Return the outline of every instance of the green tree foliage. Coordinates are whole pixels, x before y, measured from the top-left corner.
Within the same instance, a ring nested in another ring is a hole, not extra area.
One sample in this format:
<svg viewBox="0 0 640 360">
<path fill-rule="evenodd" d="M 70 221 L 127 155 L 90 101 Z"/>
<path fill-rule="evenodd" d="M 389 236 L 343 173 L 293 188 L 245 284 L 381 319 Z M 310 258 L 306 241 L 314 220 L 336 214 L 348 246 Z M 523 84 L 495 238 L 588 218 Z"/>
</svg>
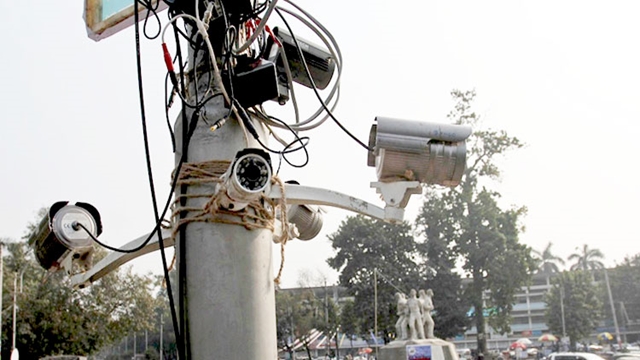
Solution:
<svg viewBox="0 0 640 360">
<path fill-rule="evenodd" d="M 139 331 L 150 327 L 156 302 L 150 291 L 151 281 L 149 277 L 137 275 L 123 269 L 109 274 L 93 285 L 83 290 L 73 290 L 68 279 L 62 272 L 48 273 L 37 263 L 25 242 L 8 242 L 6 246 L 7 252 L 4 257 L 3 305 L 6 309 L 11 303 L 16 291 L 17 308 L 16 345 L 22 358 L 35 359 L 48 355 L 65 354 L 87 355 L 94 353 L 102 347 L 118 340 L 130 332 Z M 12 334 L 12 317 L 3 316 L 3 342 L 2 355 L 9 358 Z M 14 278 L 17 286 L 14 292 Z"/>
<path fill-rule="evenodd" d="M 570 270 L 592 270 L 603 269 L 604 265 L 601 260 L 605 258 L 601 251 L 597 249 L 593 249 L 589 248 L 587 244 L 583 244 L 582 248 L 576 248 L 577 252 L 570 255 L 568 259 L 570 261 L 575 261 L 575 263 L 571 266 Z"/>
<path fill-rule="evenodd" d="M 561 334 L 563 329 L 562 322 L 564 318 L 566 334 L 570 339 L 570 346 L 574 350 L 576 342 L 588 337 L 595 329 L 602 316 L 602 303 L 600 299 L 603 289 L 593 285 L 592 276 L 584 271 L 566 271 L 561 273 L 552 280 L 552 287 L 545 297 L 545 301 L 547 305 L 546 314 L 546 323 L 552 333 Z"/>
<path fill-rule="evenodd" d="M 469 320 L 466 314 L 470 307 L 470 303 L 464 295 L 460 276 L 455 272 L 457 255 L 453 247 L 449 247 L 449 240 L 444 236 L 455 228 L 455 220 L 449 217 L 449 209 L 442 207 L 436 202 L 424 202 L 421 213 L 418 218 L 416 224 L 428 240 L 418 245 L 419 251 L 424 254 L 427 260 L 426 264 L 427 284 L 434 292 L 434 303 L 436 311 L 432 314 L 435 323 L 434 334 L 441 338 L 449 338 L 464 332 L 469 324 Z M 443 197 L 448 197 L 453 194 L 442 194 Z M 434 190 L 427 188 L 427 193 Z"/>
<path fill-rule="evenodd" d="M 347 288 L 350 294 L 355 297 L 354 312 L 363 322 L 361 330 L 367 333 L 374 328 L 374 268 L 379 274 L 377 287 L 378 293 L 378 310 L 377 315 L 379 332 L 386 334 L 395 332 L 395 323 L 397 319 L 394 293 L 400 290 L 406 293 L 412 288 L 424 288 L 420 281 L 419 268 L 416 258 L 416 242 L 411 233 L 411 227 L 406 223 L 395 225 L 357 215 L 344 220 L 337 231 L 329 237 L 336 252 L 335 256 L 326 260 L 330 266 L 340 272 L 339 280 L 341 285 Z"/>
<path fill-rule="evenodd" d="M 504 131 L 478 130 L 479 118 L 470 108 L 475 95 L 474 91 L 463 92 L 455 90 L 451 93 L 457 104 L 448 117 L 458 124 L 469 124 L 475 129 L 467 144 L 468 157 L 466 170 L 459 186 L 443 190 L 430 189 L 426 192 L 424 205 L 416 221 L 426 236 L 427 244 L 432 241 L 437 243 L 431 250 L 428 245 L 420 248 L 428 258 L 430 269 L 437 279 L 439 271 L 445 276 L 450 276 L 453 260 L 461 260 L 463 270 L 470 278 L 471 283 L 466 287 L 464 297 L 470 300 L 474 310 L 474 323 L 479 330 L 478 339 L 478 350 L 486 354 L 485 320 L 484 313 L 485 305 L 492 309 L 488 318 L 489 324 L 500 333 L 510 332 L 509 320 L 516 293 L 530 280 L 530 274 L 535 265 L 529 248 L 519 243 L 518 236 L 523 229 L 520 225 L 520 220 L 527 210 L 523 207 L 516 207 L 504 210 L 497 204 L 501 194 L 486 188 L 490 181 L 499 179 L 500 173 L 496 160 L 510 150 L 522 147 L 522 143 L 515 137 L 511 137 Z M 439 250 L 450 264 L 438 264 L 435 260 Z"/>
<path fill-rule="evenodd" d="M 342 331 L 350 340 L 351 348 L 353 348 L 353 338 L 358 335 L 362 333 L 361 319 L 356 315 L 355 310 L 355 305 L 354 301 L 350 300 L 343 304 L 340 314 L 340 326 Z"/>
<path fill-rule="evenodd" d="M 551 248 L 553 244 L 550 241 L 542 252 L 535 250 L 532 252 L 537 256 L 536 260 L 538 263 L 538 271 L 547 274 L 560 272 L 559 264 L 564 265 L 564 260 L 560 257 L 557 256 L 552 253 Z"/>
<path fill-rule="evenodd" d="M 276 294 L 276 317 L 278 344 L 286 351 L 293 353 L 292 344 L 297 339 L 301 340 L 310 359 L 311 357 L 309 346 L 310 342 L 308 337 L 312 330 L 327 330 L 329 322 L 326 320 L 329 308 L 325 314 L 325 307 L 322 301 L 316 297 L 312 290 L 308 288 L 303 288 L 290 291 L 278 291 Z M 336 314 L 334 310 L 331 320 L 333 324 L 337 324 Z"/>
<path fill-rule="evenodd" d="M 618 323 L 622 326 L 626 326 L 631 322 L 637 322 L 640 318 L 640 254 L 633 255 L 635 256 L 625 258 L 622 263 L 613 268 L 608 270 L 611 290 L 613 295 Z M 606 301 L 603 305 L 607 319 L 612 318 L 611 313 L 611 307 L 607 296 Z"/>
</svg>

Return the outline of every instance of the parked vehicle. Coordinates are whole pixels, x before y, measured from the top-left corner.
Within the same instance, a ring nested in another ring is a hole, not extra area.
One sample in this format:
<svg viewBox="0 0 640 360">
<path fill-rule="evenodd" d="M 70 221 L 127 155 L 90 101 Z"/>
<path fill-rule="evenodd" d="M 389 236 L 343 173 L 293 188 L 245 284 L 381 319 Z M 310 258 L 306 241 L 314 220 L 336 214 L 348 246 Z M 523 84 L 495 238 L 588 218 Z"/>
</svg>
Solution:
<svg viewBox="0 0 640 360">
<path fill-rule="evenodd" d="M 583 352 L 560 352 L 551 354 L 546 358 L 549 360 L 604 360 L 604 358 L 598 355 L 593 353 Z"/>
<path fill-rule="evenodd" d="M 471 360 L 472 358 L 472 354 L 471 349 L 467 348 L 458 348 L 460 349 L 456 349 L 456 351 L 460 360 Z"/>
</svg>

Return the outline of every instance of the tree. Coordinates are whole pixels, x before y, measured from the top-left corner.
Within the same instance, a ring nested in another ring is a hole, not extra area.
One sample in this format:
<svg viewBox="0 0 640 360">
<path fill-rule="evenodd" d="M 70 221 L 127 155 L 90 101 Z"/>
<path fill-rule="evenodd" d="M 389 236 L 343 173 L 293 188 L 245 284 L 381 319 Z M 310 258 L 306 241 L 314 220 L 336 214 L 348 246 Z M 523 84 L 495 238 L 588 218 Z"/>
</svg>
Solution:
<svg viewBox="0 0 640 360">
<path fill-rule="evenodd" d="M 600 297 L 602 289 L 593 285 L 591 276 L 585 271 L 566 271 L 561 273 L 551 281 L 553 286 L 545 297 L 546 307 L 546 322 L 551 332 L 559 334 L 563 334 L 563 321 L 566 334 L 570 339 L 571 349 L 575 349 L 576 342 L 589 336 L 597 326 L 602 316 L 602 304 Z"/>
<path fill-rule="evenodd" d="M 130 268 L 123 268 L 109 274 L 91 286 L 81 290 L 74 290 L 64 272 L 50 273 L 40 267 L 26 241 L 4 240 L 7 252 L 3 258 L 3 304 L 11 304 L 15 292 L 17 307 L 16 345 L 22 357 L 36 359 L 48 355 L 65 354 L 88 355 L 94 353 L 104 346 L 117 341 L 132 331 L 139 331 L 150 328 L 156 302 L 151 293 L 152 281 L 150 277 L 133 274 Z M 2 355 L 8 358 L 11 350 L 12 326 L 12 318 L 4 316 L 2 325 L 4 344 Z M 27 227 L 26 239 L 38 226 L 31 222 Z M 107 252 L 96 249 L 94 257 L 98 260 Z M 42 218 L 46 215 L 46 209 L 41 209 L 38 213 Z"/>
<path fill-rule="evenodd" d="M 308 358 L 312 358 L 309 346 L 311 342 L 309 337 L 313 330 L 325 331 L 325 335 L 328 335 L 328 328 L 334 329 L 337 325 L 337 314 L 336 309 L 332 302 L 327 301 L 329 307 L 325 308 L 325 301 L 316 297 L 312 289 L 308 288 L 302 288 L 288 291 L 281 290 L 276 293 L 276 321 L 278 342 L 283 349 L 293 355 L 294 350 L 292 345 L 297 340 L 301 341 L 306 350 Z M 333 326 L 328 324 L 336 324 Z"/>
<path fill-rule="evenodd" d="M 461 260 L 463 270 L 471 279 L 465 290 L 465 298 L 469 299 L 474 310 L 474 322 L 478 332 L 478 351 L 486 354 L 485 319 L 485 306 L 491 310 L 488 314 L 488 323 L 500 333 L 510 332 L 509 320 L 516 293 L 530 280 L 530 275 L 535 265 L 529 248 L 518 241 L 518 235 L 523 229 L 519 221 L 526 212 L 525 207 L 514 207 L 504 211 L 498 204 L 500 194 L 487 188 L 490 181 L 499 179 L 500 171 L 495 159 L 510 150 L 524 146 L 517 138 L 508 136 L 507 132 L 475 129 L 468 142 L 468 165 L 458 187 L 441 190 L 431 189 L 425 192 L 425 201 L 417 220 L 428 243 L 432 241 L 440 243 L 433 249 L 424 253 L 430 262 L 439 257 L 437 248 L 450 260 Z M 480 119 L 471 109 L 471 104 L 475 96 L 475 91 L 462 92 L 454 89 L 452 95 L 457 104 L 448 117 L 458 124 L 467 124 L 477 128 Z M 446 266 L 437 266 L 432 268 L 436 275 L 440 272 L 446 274 L 452 270 Z"/>
<path fill-rule="evenodd" d="M 621 264 L 612 269 L 608 269 L 611 290 L 613 295 L 617 318 L 619 324 L 625 327 L 629 325 L 629 322 L 637 322 L 640 318 L 640 302 L 637 301 L 640 299 L 640 253 L 630 257 L 626 257 Z M 604 313 L 607 319 L 612 319 L 611 308 L 608 295 L 603 303 Z"/>
<path fill-rule="evenodd" d="M 340 325 L 342 330 L 345 335 L 349 337 L 351 348 L 353 348 L 353 338 L 358 335 L 362 333 L 361 326 L 361 322 L 359 317 L 355 313 L 355 305 L 354 301 L 350 300 L 344 303 L 341 310 L 340 315 Z"/>
<path fill-rule="evenodd" d="M 357 215 L 348 218 L 342 222 L 338 230 L 329 237 L 336 252 L 335 256 L 327 260 L 328 264 L 340 273 L 339 281 L 355 299 L 354 314 L 363 320 L 362 331 L 367 332 L 374 329 L 374 287 L 377 286 L 378 293 L 377 304 L 378 331 L 384 330 L 384 334 L 395 333 L 396 309 L 394 294 L 399 291 L 407 293 L 412 288 L 419 288 L 421 281 L 416 251 L 416 243 L 411 233 L 411 228 L 408 223 L 396 225 L 368 218 L 361 215 Z M 378 283 L 374 285 L 374 272 L 378 272 Z"/>
<path fill-rule="evenodd" d="M 417 229 L 421 229 L 421 234 L 428 240 L 418 245 L 419 251 L 424 254 L 427 260 L 424 264 L 428 287 L 434 291 L 434 304 L 436 309 L 433 315 L 435 326 L 434 333 L 437 338 L 449 338 L 464 332 L 469 324 L 467 313 L 471 305 L 464 295 L 461 278 L 456 272 L 456 264 L 457 254 L 449 245 L 449 240 L 443 235 L 452 230 L 455 222 L 447 213 L 450 209 L 439 207 L 439 203 L 433 202 L 424 202 L 421 213 L 416 222 Z M 426 192 L 435 191 L 428 188 Z M 444 197 L 452 194 L 443 194 Z"/>
<path fill-rule="evenodd" d="M 570 270 L 584 270 L 586 271 L 591 270 L 604 269 L 604 264 L 600 260 L 604 259 L 604 255 L 600 250 L 596 249 L 590 249 L 587 244 L 583 244 L 582 248 L 577 247 L 576 250 L 577 252 L 570 255 L 568 259 L 570 261 L 575 261 L 575 263 L 571 266 Z"/>
<path fill-rule="evenodd" d="M 541 252 L 534 250 L 533 249 L 533 253 L 537 256 L 537 260 L 539 263 L 539 267 L 538 271 L 549 274 L 552 273 L 556 273 L 560 272 L 558 264 L 564 265 L 564 260 L 559 257 L 554 255 L 551 250 L 552 242 L 549 242 L 543 251 Z"/>
</svg>

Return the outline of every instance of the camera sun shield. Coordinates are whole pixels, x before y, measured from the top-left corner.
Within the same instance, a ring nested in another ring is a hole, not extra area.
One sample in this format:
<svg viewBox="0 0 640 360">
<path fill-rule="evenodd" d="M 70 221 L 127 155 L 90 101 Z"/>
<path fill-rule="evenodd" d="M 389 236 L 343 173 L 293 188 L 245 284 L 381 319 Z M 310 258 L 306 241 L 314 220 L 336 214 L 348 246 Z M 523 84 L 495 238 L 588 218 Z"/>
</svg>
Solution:
<svg viewBox="0 0 640 360">
<path fill-rule="evenodd" d="M 368 154 L 368 165 L 376 168 L 378 180 L 384 182 L 404 180 L 415 180 L 425 184 L 436 184 L 446 186 L 457 186 L 460 182 L 466 166 L 466 147 L 465 140 L 471 135 L 471 128 L 467 126 L 414 121 L 381 117 L 376 117 L 376 124 L 372 125 L 369 140 L 369 144 L 373 151 Z"/>
</svg>

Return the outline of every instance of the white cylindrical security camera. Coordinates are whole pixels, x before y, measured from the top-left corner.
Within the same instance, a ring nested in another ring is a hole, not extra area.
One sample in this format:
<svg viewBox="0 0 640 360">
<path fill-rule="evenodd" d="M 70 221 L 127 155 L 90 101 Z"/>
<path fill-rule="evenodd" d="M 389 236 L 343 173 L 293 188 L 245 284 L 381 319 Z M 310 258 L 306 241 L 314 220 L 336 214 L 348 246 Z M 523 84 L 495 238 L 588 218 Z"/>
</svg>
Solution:
<svg viewBox="0 0 640 360">
<path fill-rule="evenodd" d="M 460 183 L 466 164 L 466 148 L 465 141 L 471 134 L 470 126 L 432 123 L 389 118 L 385 117 L 377 117 L 370 131 L 369 145 L 373 150 L 368 157 L 368 166 L 375 166 L 377 175 L 379 181 L 386 182 L 405 180 L 415 180 L 427 184 L 437 184 L 447 186 L 455 186 Z"/>
<path fill-rule="evenodd" d="M 297 237 L 300 240 L 310 240 L 316 237 L 321 231 L 323 224 L 323 217 L 318 207 L 310 205 L 302 204 L 300 205 L 291 205 L 287 212 L 288 221 L 297 227 L 299 234 Z"/>
<path fill-rule="evenodd" d="M 90 204 L 79 202 L 71 205 L 67 201 L 55 202 L 27 241 L 33 249 L 37 259 L 41 266 L 47 270 L 56 271 L 68 260 L 77 260 L 81 263 L 87 263 L 92 252 L 93 247 L 91 235 L 98 237 L 102 231 L 102 227 L 99 212 Z M 77 225 L 82 224 L 84 229 Z"/>
<path fill-rule="evenodd" d="M 269 154 L 260 149 L 248 148 L 238 152 L 234 161 L 227 172 L 223 176 L 224 180 L 222 186 L 221 200 L 220 203 L 223 207 L 233 211 L 238 211 L 244 208 L 252 201 L 257 199 L 270 188 L 272 173 L 270 158 Z"/>
</svg>

